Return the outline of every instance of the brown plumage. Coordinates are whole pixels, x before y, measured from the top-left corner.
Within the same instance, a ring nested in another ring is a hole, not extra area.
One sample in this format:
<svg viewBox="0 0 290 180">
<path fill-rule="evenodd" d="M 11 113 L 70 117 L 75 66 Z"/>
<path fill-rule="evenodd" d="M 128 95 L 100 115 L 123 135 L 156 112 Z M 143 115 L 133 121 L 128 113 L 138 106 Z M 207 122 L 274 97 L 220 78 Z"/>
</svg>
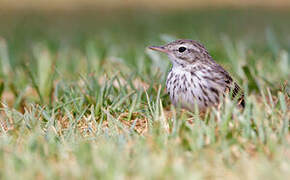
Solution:
<svg viewBox="0 0 290 180">
<path fill-rule="evenodd" d="M 177 40 L 164 46 L 151 46 L 150 49 L 166 53 L 171 61 L 173 65 L 167 77 L 166 86 L 167 92 L 169 93 L 171 100 L 174 105 L 180 104 L 182 107 L 190 110 L 194 110 L 194 104 L 196 103 L 200 110 L 204 110 L 211 106 L 216 106 L 221 102 L 221 98 L 225 97 L 226 93 L 231 93 L 233 99 L 237 99 L 240 106 L 245 107 L 244 97 L 241 89 L 236 82 L 234 82 L 232 78 L 226 70 L 215 62 L 202 44 L 196 41 L 190 40 Z"/>
</svg>

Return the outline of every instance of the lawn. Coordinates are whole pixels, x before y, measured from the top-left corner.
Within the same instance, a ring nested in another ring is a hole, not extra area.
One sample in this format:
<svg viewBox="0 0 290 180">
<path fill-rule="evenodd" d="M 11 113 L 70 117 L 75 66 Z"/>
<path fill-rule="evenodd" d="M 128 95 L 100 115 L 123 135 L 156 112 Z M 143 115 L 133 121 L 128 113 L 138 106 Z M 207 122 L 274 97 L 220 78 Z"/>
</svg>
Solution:
<svg viewBox="0 0 290 180">
<path fill-rule="evenodd" d="M 0 94 L 1 98 L 0 117 L 0 179 L 176 179 L 286 179 L 290 177 L 290 136 L 289 132 L 290 108 L 290 62 L 290 12 L 274 10 L 248 9 L 209 9 L 159 12 L 152 10 L 117 10 L 113 12 L 102 10 L 93 10 L 70 12 L 40 13 L 36 11 L 22 12 L 0 12 Z M 166 75 L 170 68 L 170 62 L 166 56 L 150 51 L 146 47 L 150 45 L 161 45 L 179 38 L 194 39 L 203 43 L 215 60 L 226 68 L 245 91 L 246 108 L 241 112 L 228 98 L 219 109 L 212 109 L 202 116 L 197 112 L 189 112 L 172 107 L 165 89 Z"/>
</svg>

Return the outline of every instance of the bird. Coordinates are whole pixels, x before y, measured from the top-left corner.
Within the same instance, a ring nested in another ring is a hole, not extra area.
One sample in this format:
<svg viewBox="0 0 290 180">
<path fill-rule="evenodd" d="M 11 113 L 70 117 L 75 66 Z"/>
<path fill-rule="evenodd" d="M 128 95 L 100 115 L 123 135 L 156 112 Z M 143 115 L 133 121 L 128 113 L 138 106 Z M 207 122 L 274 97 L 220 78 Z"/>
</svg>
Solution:
<svg viewBox="0 0 290 180">
<path fill-rule="evenodd" d="M 245 107 L 244 95 L 240 87 L 233 79 L 230 75 L 221 65 L 217 64 L 203 44 L 195 40 L 179 39 L 167 44 L 163 46 L 149 46 L 149 49 L 167 54 L 172 64 L 172 66 L 167 76 L 166 83 L 166 90 L 170 97 L 172 104 L 194 112 L 196 104 L 200 111 L 205 111 L 211 107 L 218 107 L 227 95 L 229 92 L 232 99 L 236 99 L 239 107 Z"/>
</svg>

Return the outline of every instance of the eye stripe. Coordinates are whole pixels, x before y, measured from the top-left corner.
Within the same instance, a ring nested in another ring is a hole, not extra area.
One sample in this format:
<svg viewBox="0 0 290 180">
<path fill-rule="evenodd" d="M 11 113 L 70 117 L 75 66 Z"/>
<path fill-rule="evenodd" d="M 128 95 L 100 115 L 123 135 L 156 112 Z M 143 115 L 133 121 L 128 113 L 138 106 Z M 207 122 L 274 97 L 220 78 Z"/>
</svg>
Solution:
<svg viewBox="0 0 290 180">
<path fill-rule="evenodd" d="M 200 49 L 197 47 L 193 45 L 188 49 L 191 49 L 197 52 L 200 52 Z"/>
</svg>

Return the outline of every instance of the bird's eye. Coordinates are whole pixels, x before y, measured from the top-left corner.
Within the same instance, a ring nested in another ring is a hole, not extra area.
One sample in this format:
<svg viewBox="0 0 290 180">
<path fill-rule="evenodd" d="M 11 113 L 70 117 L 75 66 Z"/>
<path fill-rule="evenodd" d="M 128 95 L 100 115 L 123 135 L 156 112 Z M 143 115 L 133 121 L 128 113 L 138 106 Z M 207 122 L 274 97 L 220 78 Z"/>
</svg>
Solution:
<svg viewBox="0 0 290 180">
<path fill-rule="evenodd" d="M 182 53 L 183 52 L 187 49 L 186 48 L 182 46 L 183 47 L 179 47 L 178 51 Z"/>
</svg>

